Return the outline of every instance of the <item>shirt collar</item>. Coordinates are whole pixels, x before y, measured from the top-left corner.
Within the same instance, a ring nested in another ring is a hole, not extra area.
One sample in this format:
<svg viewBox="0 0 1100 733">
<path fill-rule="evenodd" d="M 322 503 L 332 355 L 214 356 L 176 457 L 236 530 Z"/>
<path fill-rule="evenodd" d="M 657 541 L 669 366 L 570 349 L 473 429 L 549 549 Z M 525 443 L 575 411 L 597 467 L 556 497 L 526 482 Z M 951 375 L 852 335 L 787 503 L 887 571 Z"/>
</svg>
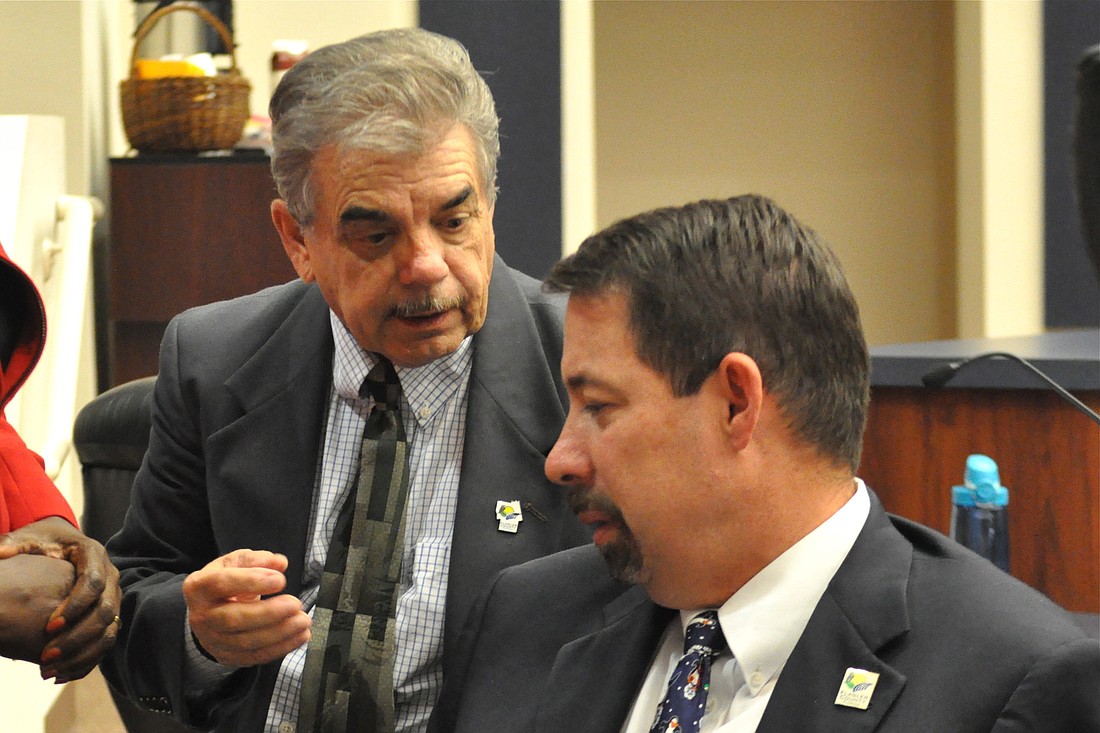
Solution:
<svg viewBox="0 0 1100 733">
<path fill-rule="evenodd" d="M 454 352 L 419 367 L 394 366 L 402 386 L 403 403 L 408 405 L 418 425 L 426 425 L 470 375 L 472 364 L 472 336 L 467 336 Z M 334 341 L 333 387 L 342 398 L 354 401 L 360 400 L 359 391 L 365 377 L 378 362 L 378 355 L 363 349 L 336 315 L 330 310 L 330 323 Z"/>
<path fill-rule="evenodd" d="M 761 570 L 718 609 L 719 620 L 729 649 L 737 660 L 737 665 L 752 696 L 756 696 L 780 671 L 793 651 L 822 595 L 849 552 L 866 521 L 870 507 L 869 495 L 861 479 L 855 478 L 856 492 L 838 511 Z M 692 618 L 705 609 L 681 610 L 681 623 L 684 631 Z"/>
</svg>

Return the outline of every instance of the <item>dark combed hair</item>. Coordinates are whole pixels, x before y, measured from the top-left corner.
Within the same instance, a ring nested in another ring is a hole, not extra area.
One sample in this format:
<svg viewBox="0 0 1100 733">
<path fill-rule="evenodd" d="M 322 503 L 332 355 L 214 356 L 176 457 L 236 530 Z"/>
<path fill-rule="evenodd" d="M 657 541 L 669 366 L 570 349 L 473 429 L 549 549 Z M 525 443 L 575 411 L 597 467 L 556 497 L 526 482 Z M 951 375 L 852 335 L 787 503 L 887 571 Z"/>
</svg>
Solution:
<svg viewBox="0 0 1100 733">
<path fill-rule="evenodd" d="M 586 239 L 576 253 L 557 263 L 545 281 L 547 290 L 582 295 L 621 293 L 629 302 L 631 326 L 639 359 L 668 377 L 675 395 L 694 395 L 728 352 L 744 352 L 759 365 L 765 390 L 773 396 L 795 434 L 838 465 L 857 470 L 869 398 L 870 362 L 856 303 L 837 258 L 822 239 L 771 200 L 761 196 L 748 195 L 722 200 L 705 200 L 679 207 L 662 208 L 625 219 Z"/>
</svg>

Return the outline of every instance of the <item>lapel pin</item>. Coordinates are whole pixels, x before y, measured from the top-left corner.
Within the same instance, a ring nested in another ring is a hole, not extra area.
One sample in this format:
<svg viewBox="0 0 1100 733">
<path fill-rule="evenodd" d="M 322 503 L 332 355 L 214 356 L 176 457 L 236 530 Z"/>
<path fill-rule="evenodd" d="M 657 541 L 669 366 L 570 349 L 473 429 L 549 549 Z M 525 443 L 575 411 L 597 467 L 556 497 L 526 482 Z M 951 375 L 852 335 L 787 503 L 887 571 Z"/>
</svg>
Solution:
<svg viewBox="0 0 1100 733">
<path fill-rule="evenodd" d="M 519 499 L 512 501 L 497 501 L 496 508 L 496 516 L 498 520 L 498 530 L 503 532 L 516 533 L 518 530 L 519 524 L 523 519 L 521 507 Z"/>
<path fill-rule="evenodd" d="M 850 707 L 864 710 L 868 708 L 871 698 L 880 675 L 866 670 L 854 668 L 848 668 L 842 681 L 835 701 L 835 705 Z"/>
</svg>

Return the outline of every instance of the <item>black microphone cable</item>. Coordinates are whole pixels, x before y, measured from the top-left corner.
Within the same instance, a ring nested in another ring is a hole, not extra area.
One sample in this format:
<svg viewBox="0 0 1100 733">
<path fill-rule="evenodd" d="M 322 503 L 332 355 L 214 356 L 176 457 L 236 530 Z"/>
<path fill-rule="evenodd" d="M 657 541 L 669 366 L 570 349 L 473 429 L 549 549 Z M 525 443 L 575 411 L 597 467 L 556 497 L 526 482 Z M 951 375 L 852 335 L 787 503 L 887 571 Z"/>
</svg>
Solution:
<svg viewBox="0 0 1100 733">
<path fill-rule="evenodd" d="M 922 383 L 927 387 L 934 388 L 942 387 L 948 382 L 961 370 L 971 363 L 987 359 L 1007 359 L 1023 366 L 1045 381 L 1056 393 L 1095 422 L 1100 425 L 1100 416 L 1058 384 L 1043 372 L 1028 361 L 1011 353 L 1003 352 L 988 352 L 965 359 L 940 365 L 924 374 L 921 378 Z"/>
</svg>

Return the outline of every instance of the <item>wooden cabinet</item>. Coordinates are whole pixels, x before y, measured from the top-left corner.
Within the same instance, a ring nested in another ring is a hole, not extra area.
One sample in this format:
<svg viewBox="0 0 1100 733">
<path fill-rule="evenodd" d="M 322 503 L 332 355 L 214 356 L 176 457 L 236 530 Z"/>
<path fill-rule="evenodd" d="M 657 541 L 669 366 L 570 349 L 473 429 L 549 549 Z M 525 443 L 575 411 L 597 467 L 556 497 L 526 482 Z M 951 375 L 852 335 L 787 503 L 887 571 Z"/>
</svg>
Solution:
<svg viewBox="0 0 1100 733">
<path fill-rule="evenodd" d="M 268 156 L 260 154 L 242 154 L 223 157 L 184 155 L 159 155 L 111 159 L 111 227 L 107 269 L 108 293 L 108 365 L 110 386 L 157 373 L 160 341 L 170 318 L 189 307 L 243 295 L 296 277 L 269 217 L 269 206 L 277 195 L 270 173 Z"/>
</svg>

